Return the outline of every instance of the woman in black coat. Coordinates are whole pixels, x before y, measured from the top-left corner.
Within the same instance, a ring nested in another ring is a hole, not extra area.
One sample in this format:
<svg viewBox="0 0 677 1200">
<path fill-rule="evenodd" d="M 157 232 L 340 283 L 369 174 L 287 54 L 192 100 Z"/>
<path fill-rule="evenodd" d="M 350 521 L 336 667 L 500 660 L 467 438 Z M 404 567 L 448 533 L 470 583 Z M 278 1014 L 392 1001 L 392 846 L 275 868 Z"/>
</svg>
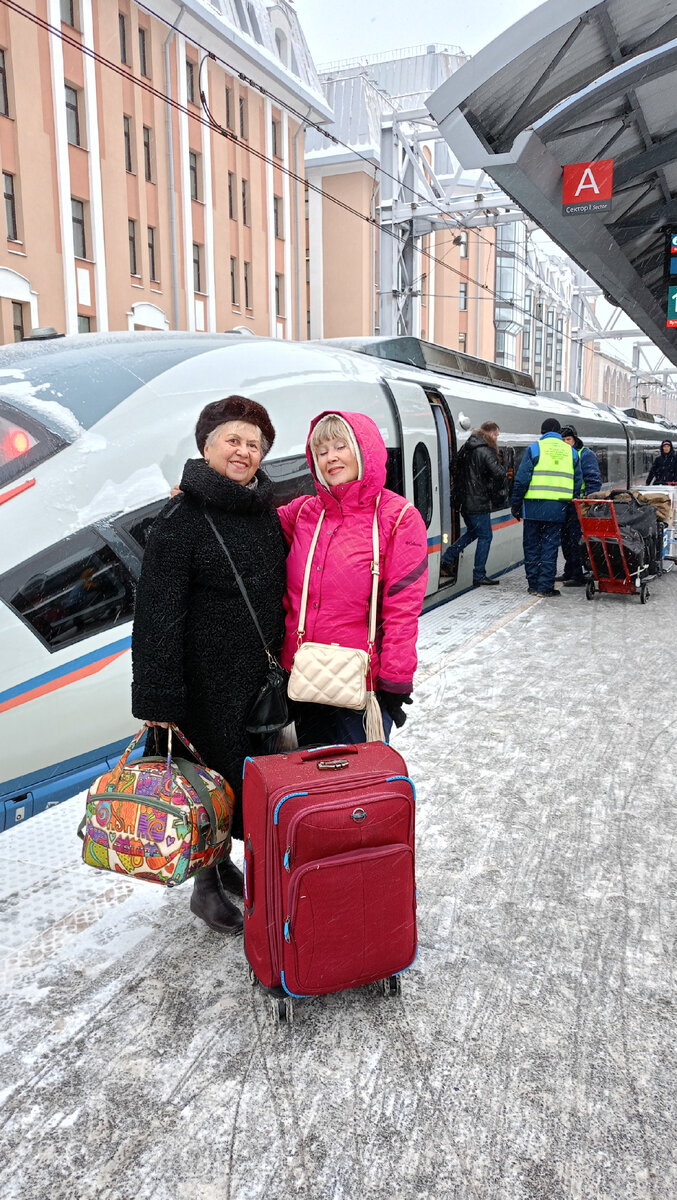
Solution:
<svg viewBox="0 0 677 1200">
<path fill-rule="evenodd" d="M 257 750 L 246 730 L 247 714 L 267 674 L 268 659 L 229 563 L 204 515 L 208 513 L 232 556 L 271 652 L 278 655 L 284 627 L 283 600 L 285 585 L 286 545 L 273 501 L 271 482 L 258 466 L 274 440 L 274 430 L 264 407 L 243 397 L 233 396 L 206 406 L 198 419 L 195 438 L 202 457 L 186 462 L 178 495 L 161 511 L 150 532 L 137 591 L 132 643 L 132 707 L 134 715 L 150 726 L 176 724 L 199 751 L 209 767 L 226 777 L 236 796 L 233 835 L 242 838 L 241 783 L 244 758 Z M 242 930 L 242 914 L 224 893 L 242 894 L 242 874 L 228 858 L 196 875 L 190 908 L 213 929 L 233 934 Z"/>
<path fill-rule="evenodd" d="M 661 452 L 654 460 L 649 471 L 645 486 L 654 483 L 662 485 L 677 481 L 677 456 L 674 451 L 672 441 L 665 439 L 661 445 Z"/>
</svg>

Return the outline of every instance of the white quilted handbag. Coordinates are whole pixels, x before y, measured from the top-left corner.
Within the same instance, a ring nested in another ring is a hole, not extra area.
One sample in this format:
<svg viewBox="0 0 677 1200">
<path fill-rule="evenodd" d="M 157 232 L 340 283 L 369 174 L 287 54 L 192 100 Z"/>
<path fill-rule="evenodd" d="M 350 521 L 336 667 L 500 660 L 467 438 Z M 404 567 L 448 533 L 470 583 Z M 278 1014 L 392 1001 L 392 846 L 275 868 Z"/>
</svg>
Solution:
<svg viewBox="0 0 677 1200">
<path fill-rule="evenodd" d="M 367 741 L 384 738 L 380 709 L 373 690 L 367 686 L 370 681 L 370 666 L 375 637 L 379 566 L 378 500 L 377 498 L 372 529 L 373 557 L 371 565 L 372 577 L 367 651 L 332 643 L 303 642 L 310 573 L 315 550 L 325 512 L 321 513 L 311 543 L 305 569 L 298 629 L 298 646 L 293 662 L 288 685 L 288 694 L 291 699 L 303 702 L 322 704 L 361 711 L 367 709 Z"/>
</svg>

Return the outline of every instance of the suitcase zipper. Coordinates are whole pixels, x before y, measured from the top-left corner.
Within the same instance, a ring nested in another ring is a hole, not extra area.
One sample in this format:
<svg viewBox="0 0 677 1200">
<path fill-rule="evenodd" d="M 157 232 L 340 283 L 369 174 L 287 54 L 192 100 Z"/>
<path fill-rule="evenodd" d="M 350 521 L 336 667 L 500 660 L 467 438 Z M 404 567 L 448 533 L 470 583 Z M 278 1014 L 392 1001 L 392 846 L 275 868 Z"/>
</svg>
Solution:
<svg viewBox="0 0 677 1200">
<path fill-rule="evenodd" d="M 306 876 L 326 868 L 331 868 L 339 864 L 347 867 L 362 860 L 391 857 L 407 852 L 413 857 L 413 850 L 405 843 L 396 843 L 391 845 L 371 847 L 344 854 L 335 855 L 325 859 L 317 860 L 304 864 L 293 872 L 290 882 L 287 903 L 288 912 L 282 927 L 280 966 L 280 974 L 290 974 L 284 971 L 284 944 L 291 946 L 294 940 L 293 927 L 297 912 L 299 892 Z M 414 910 L 416 906 L 416 891 L 414 886 L 413 898 Z"/>
<path fill-rule="evenodd" d="M 288 835 L 289 843 L 286 848 L 283 858 L 283 866 L 287 874 L 291 873 L 294 854 L 296 837 L 299 824 L 311 815 L 317 812 L 325 812 L 340 811 L 352 808 L 355 821 L 364 820 L 367 815 L 362 806 L 398 798 L 396 793 L 388 793 L 361 797 L 358 801 L 345 801 L 331 805 L 314 805 L 293 816 L 288 828 Z M 411 836 L 411 816 L 410 814 L 408 835 Z M 360 819 L 359 813 L 365 813 Z"/>
</svg>

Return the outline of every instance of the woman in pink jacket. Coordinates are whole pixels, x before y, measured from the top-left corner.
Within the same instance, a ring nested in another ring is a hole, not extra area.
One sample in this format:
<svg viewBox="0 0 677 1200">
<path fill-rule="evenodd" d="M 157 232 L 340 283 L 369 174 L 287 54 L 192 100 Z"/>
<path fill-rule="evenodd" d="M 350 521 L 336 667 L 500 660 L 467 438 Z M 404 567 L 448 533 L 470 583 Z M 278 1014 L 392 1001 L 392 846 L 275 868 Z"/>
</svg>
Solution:
<svg viewBox="0 0 677 1200">
<path fill-rule="evenodd" d="M 321 511 L 326 511 L 313 557 L 309 583 L 304 640 L 367 650 L 369 609 L 372 581 L 370 566 L 373 557 L 372 528 L 377 497 L 380 569 L 375 647 L 372 659 L 372 675 L 388 738 L 393 722 L 399 727 L 407 720 L 402 705 L 411 703 L 419 617 L 427 581 L 427 534 L 419 512 L 401 496 L 385 488 L 387 451 L 375 422 L 361 413 L 321 413 L 312 423 L 306 453 L 318 489 L 315 497 L 299 497 L 278 511 L 290 549 L 287 561 L 286 626 L 281 658 L 283 667 L 290 670 L 296 650 L 305 566 Z M 362 712 L 325 705 L 295 702 L 293 710 L 300 745 L 354 743 L 366 740 Z"/>
</svg>

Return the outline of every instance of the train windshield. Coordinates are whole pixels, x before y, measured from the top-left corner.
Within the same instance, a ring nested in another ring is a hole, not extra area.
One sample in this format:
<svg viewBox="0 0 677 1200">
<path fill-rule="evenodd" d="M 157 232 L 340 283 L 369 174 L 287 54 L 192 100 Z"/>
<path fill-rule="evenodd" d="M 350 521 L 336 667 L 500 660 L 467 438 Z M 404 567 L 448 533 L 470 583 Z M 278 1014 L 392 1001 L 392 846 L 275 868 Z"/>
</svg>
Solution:
<svg viewBox="0 0 677 1200">
<path fill-rule="evenodd" d="M 87 337 L 11 346 L 0 352 L 0 398 L 58 430 L 69 440 L 83 430 L 87 430 L 139 388 L 179 363 L 227 344 L 234 337 L 201 335 L 199 339 L 171 334 L 162 336 L 136 333 L 132 343 L 128 335 L 117 341 L 115 335 L 92 335 L 92 340 Z"/>
</svg>

